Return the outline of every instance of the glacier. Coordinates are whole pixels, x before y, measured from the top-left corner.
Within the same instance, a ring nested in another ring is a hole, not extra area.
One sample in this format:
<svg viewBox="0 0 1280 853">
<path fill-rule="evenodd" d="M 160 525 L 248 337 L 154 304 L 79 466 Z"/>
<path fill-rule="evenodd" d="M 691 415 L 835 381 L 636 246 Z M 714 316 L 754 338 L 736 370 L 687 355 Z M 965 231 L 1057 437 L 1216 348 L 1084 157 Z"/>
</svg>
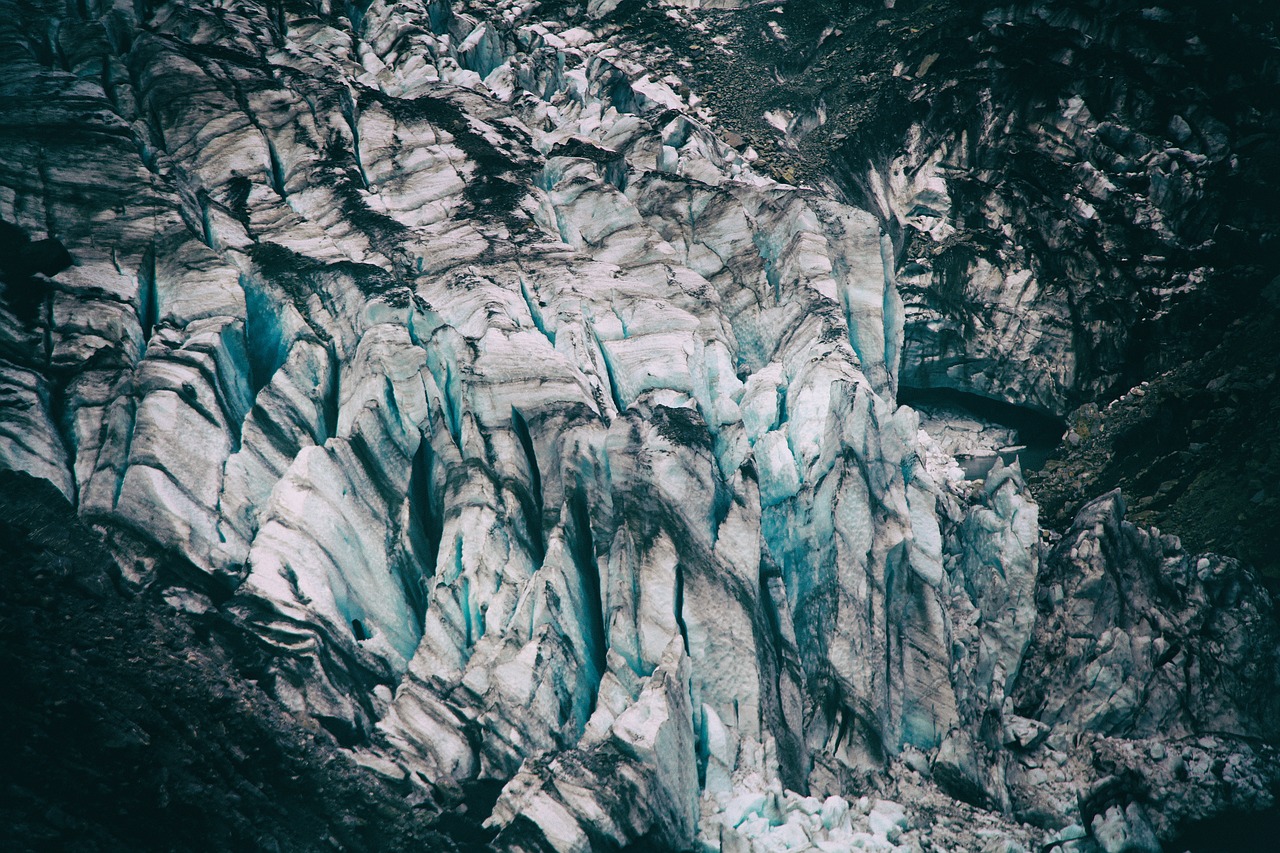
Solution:
<svg viewBox="0 0 1280 853">
<path fill-rule="evenodd" d="M 617 28 L 558 25 L 530 1 L 34 3 L 1 2 L 0 220 L 64 245 L 75 265 L 21 279 L 40 303 L 31 317 L 15 310 L 16 273 L 0 316 L 0 465 L 49 481 L 111 542 L 123 583 L 185 607 L 214 607 L 269 659 L 262 687 L 293 714 L 319 726 L 359 765 L 446 809 L 482 781 L 502 786 L 486 824 L 496 849 L 573 853 L 646 844 L 669 850 L 1158 850 L 1183 821 L 1274 805 L 1279 628 L 1268 593 L 1247 568 L 1225 557 L 1187 554 L 1176 537 L 1127 524 L 1118 493 L 1091 502 L 1060 541 L 1044 531 L 1018 465 L 997 464 L 981 481 L 966 480 L 940 434 L 897 397 L 908 323 L 886 221 L 821 190 L 778 183 L 725 142 L 693 94 L 618 47 Z M 898 207 L 923 190 L 887 187 Z"/>
</svg>

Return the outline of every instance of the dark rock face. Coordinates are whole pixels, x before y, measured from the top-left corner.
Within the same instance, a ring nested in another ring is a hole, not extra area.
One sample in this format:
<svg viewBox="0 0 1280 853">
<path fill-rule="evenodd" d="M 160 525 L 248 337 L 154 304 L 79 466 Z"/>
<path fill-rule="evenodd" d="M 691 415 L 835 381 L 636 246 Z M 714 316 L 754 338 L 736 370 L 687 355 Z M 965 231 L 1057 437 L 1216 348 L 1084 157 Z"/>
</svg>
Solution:
<svg viewBox="0 0 1280 853">
<path fill-rule="evenodd" d="M 1276 444 L 1240 412 L 1189 417 L 1177 404 L 1206 370 L 1218 375 L 1188 407 L 1219 406 L 1263 380 L 1243 341 L 1272 314 L 1228 325 L 1265 291 L 1276 228 L 1265 204 L 1274 108 L 1271 22 L 1250 6 L 1233 17 L 1096 4 L 935 5 L 429 2 L 0 3 L 0 276 L 0 435 L 6 670 L 27 698 L 3 722 L 24 750 L 0 808 L 16 846 L 509 849 L 530 851 L 855 849 L 1160 850 L 1228 815 L 1275 809 L 1279 630 L 1273 599 L 1250 566 L 1128 522 L 1115 483 L 1147 489 L 1139 521 L 1187 518 L 1205 484 L 1149 488 L 1176 456 L 1181 479 L 1221 474 L 1192 444 L 1227 454 L 1236 436 L 1265 473 Z M 1039 478 L 1048 513 L 1038 509 L 1019 469 L 995 462 L 973 483 L 899 396 L 899 387 L 980 395 L 1065 420 L 1076 440 Z M 1135 378 L 1166 367 L 1140 416 L 1110 420 L 1099 404 Z M 1209 346 L 1187 329 L 1199 318 L 1236 332 Z M 698 94 L 731 78 L 730 98 Z M 1264 554 L 1260 535 L 1230 540 Z M 97 796 L 70 796 L 75 775 Z"/>
<path fill-rule="evenodd" d="M 1187 555 L 1175 537 L 1137 528 L 1125 521 L 1123 501 L 1115 491 L 1085 506 L 1049 557 L 1038 581 L 1036 629 L 1013 695 L 1015 713 L 1035 720 L 1044 744 L 1026 743 L 1017 730 L 1010 731 L 1019 758 L 1011 765 L 1011 790 L 1015 810 L 1030 818 L 1073 805 L 1080 788 L 1055 794 L 1051 775 L 1042 772 L 1064 760 L 1090 764 L 1076 779 L 1097 779 L 1085 786 L 1085 825 L 1112 807 L 1139 804 L 1160 837 L 1169 838 L 1178 825 L 1204 819 L 1206 802 L 1225 800 L 1266 808 L 1277 780 L 1269 767 L 1277 737 L 1276 657 L 1268 652 L 1280 642 L 1270 600 L 1249 570 L 1229 558 Z M 1091 749 L 1056 754 L 1052 730 L 1064 724 L 1097 744 Z M 1178 777 L 1197 776 L 1196 795 L 1171 794 Z M 1226 756 L 1208 757 L 1230 742 Z"/>
<path fill-rule="evenodd" d="M 1084 705 L 1092 716 L 1080 727 L 1103 734 L 1148 737 L 1210 731 L 1271 741 L 1276 737 L 1278 697 L 1268 687 L 1275 682 L 1274 661 L 1255 652 L 1277 644 L 1271 613 L 1257 608 L 1267 600 L 1252 573 L 1232 560 L 1186 555 L 1176 537 L 1149 533 L 1123 521 L 1123 500 L 1114 492 L 1084 507 L 1051 557 L 1048 569 L 1039 577 L 1041 618 L 1024 674 L 1029 692 L 1014 699 L 1046 724 L 1079 715 Z M 1144 691 L 1127 690 L 1099 674 L 1109 670 L 1144 683 Z M 1090 691 L 1106 691 L 1109 702 L 1090 697 Z M 1168 672 L 1156 678 L 1157 669 L 1166 667 Z"/>
<path fill-rule="evenodd" d="M 1272 485 L 1280 475 L 1280 389 L 1275 380 L 1280 354 L 1280 287 L 1269 285 L 1253 313 L 1230 324 L 1205 352 L 1135 387 L 1105 407 L 1083 406 L 1068 419 L 1067 439 L 1056 458 L 1029 479 L 1050 527 L 1063 528 L 1079 505 L 1100 489 L 1121 488 L 1130 502 L 1130 518 L 1138 523 L 1177 533 L 1190 551 L 1210 550 L 1233 556 L 1252 566 L 1273 584 L 1280 572 L 1280 535 L 1271 521 L 1280 505 L 1280 494 Z"/>
<path fill-rule="evenodd" d="M 1275 157 L 1260 140 L 1273 137 L 1279 118 L 1264 93 L 1280 91 L 1265 58 L 1275 49 L 1274 21 L 1256 9 L 1233 16 L 1203 8 L 1141 9 L 1132 4 L 1043 3 L 991 10 L 972 43 L 991 75 L 972 102 L 961 101 L 924 122 L 920 143 L 900 162 L 906 173 L 935 170 L 950 190 L 956 234 L 921 233 L 933 214 L 917 212 L 922 222 L 905 223 L 904 260 L 921 268 L 904 273 L 904 295 L 918 312 L 909 324 L 904 384 L 961 386 L 1063 413 L 1081 402 L 1104 400 L 1182 360 L 1244 312 L 1277 270 L 1273 258 L 1278 224 L 1256 204 L 1258 187 L 1277 185 Z M 1016 375 L 1004 380 L 984 366 L 1011 345 L 993 346 L 990 355 L 968 349 L 975 331 L 1027 341 L 1012 344 L 1039 384 L 1023 390 Z"/>
</svg>

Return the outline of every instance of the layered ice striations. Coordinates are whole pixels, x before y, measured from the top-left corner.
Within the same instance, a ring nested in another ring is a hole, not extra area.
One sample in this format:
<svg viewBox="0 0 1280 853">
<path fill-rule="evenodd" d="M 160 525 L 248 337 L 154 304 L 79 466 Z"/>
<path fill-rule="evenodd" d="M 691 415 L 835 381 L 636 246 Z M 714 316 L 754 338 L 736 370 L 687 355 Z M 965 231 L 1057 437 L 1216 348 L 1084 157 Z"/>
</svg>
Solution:
<svg viewBox="0 0 1280 853">
<path fill-rule="evenodd" d="M 408 3 L 314 4 L 162 4 L 141 21 L 135 4 L 100 4 L 63 28 L 57 64 L 34 46 L 6 54 L 0 93 L 27 124 L 0 129 L 0 218 L 63 239 L 78 264 L 50 282 L 43 315 L 0 314 L 2 464 L 48 479 L 135 553 L 128 580 L 147 585 L 159 551 L 173 558 L 269 651 L 270 690 L 295 712 L 314 718 L 370 766 L 448 799 L 481 779 L 505 784 L 489 822 L 505 849 L 585 851 L 645 840 L 667 848 L 780 849 L 792 843 L 919 845 L 922 833 L 892 801 L 855 801 L 909 754 L 952 795 L 1026 817 L 1041 801 L 1003 741 L 1040 745 L 1040 729 L 1138 737 L 1176 718 L 1186 733 L 1232 715 L 1235 693 L 1214 704 L 1214 720 L 1138 711 L 1096 685 L 1158 682 L 1161 651 L 1136 670 L 1117 652 L 1080 651 L 1078 673 L 1095 692 L 1031 686 L 1024 661 L 1047 661 L 1056 619 L 1096 626 L 1122 617 L 1061 604 L 1077 595 L 1043 568 L 1037 516 L 1016 469 L 997 468 L 975 493 L 895 397 L 904 321 L 885 241 L 872 215 L 761 177 L 690 114 L 679 94 L 591 32 L 537 21 L 534 3 Z M 29 4 L 0 4 L 4 43 L 28 44 Z M 1249 585 L 1233 587 L 1259 634 L 1275 630 Z M 1062 796 L 1040 816 L 1056 827 L 1088 818 Z M 1233 735 L 1252 736 L 1265 721 L 1245 719 Z"/>
</svg>

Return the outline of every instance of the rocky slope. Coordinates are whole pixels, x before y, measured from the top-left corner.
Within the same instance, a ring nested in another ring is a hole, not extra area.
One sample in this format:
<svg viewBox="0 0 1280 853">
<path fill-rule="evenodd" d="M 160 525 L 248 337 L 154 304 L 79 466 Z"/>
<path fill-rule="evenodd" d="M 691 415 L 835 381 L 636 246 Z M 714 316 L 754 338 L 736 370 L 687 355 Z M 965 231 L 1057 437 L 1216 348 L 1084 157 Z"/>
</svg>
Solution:
<svg viewBox="0 0 1280 853">
<path fill-rule="evenodd" d="M 427 825 L 406 801 L 405 792 L 351 764 L 309 720 L 291 716 L 253 684 L 254 651 L 212 611 L 179 620 L 159 594 L 135 598 L 118 590 L 111 557 L 48 482 L 6 472 L 0 478 L 2 589 L 0 667 L 7 688 L 0 699 L 0 734 L 9 746 L 0 762 L 5 783 L 0 802 L 0 846 L 7 850 L 311 850 L 466 849 L 467 839 L 483 840 L 484 832 L 460 819 Z"/>
<path fill-rule="evenodd" d="M 689 81 L 660 70 L 669 54 L 636 46 L 653 31 L 618 24 L 661 13 L 733 53 L 705 24 L 712 11 L 500 2 L 7 3 L 1 4 L 0 208 L 5 308 L 0 314 L 0 463 L 50 485 L 16 479 L 6 576 L 48 583 L 50 536 L 22 518 L 23 506 L 74 507 L 81 545 L 125 599 L 107 593 L 80 635 L 46 630 L 57 647 L 138 612 L 158 627 L 128 632 L 156 662 L 189 643 L 186 666 L 174 662 L 184 707 L 221 683 L 266 715 L 262 731 L 232 715 L 226 742 L 274 741 L 345 816 L 312 823 L 291 805 L 300 781 L 259 780 L 258 758 L 232 760 L 234 797 L 207 800 L 202 815 L 236 814 L 225 843 L 282 847 L 487 843 L 498 849 L 974 849 L 1153 850 L 1217 816 L 1274 808 L 1278 629 L 1272 600 L 1249 567 L 1127 523 L 1120 495 L 1099 496 L 1051 548 L 1018 467 L 996 466 L 975 484 L 898 400 L 900 387 L 943 384 L 1059 414 L 1113 386 L 1128 360 L 1079 360 L 1115 333 L 1090 306 L 1072 335 L 1060 335 L 1062 287 L 1037 288 L 1039 250 L 951 266 L 920 262 L 921 240 L 956 247 L 965 208 L 942 199 L 928 229 L 896 208 L 940 187 L 939 168 L 981 179 L 981 164 L 935 157 L 923 132 L 851 184 L 801 189 L 752 165 L 759 153 L 724 134 Z M 22 844 L 102 830 L 125 845 L 167 842 L 123 835 L 117 818 L 45 807 L 65 769 L 10 788 Z M 201 746 L 144 712 L 115 726 L 171 764 Z M 963 313 L 984 300 L 1005 307 L 957 338 L 937 315 L 937 292 Z M 286 797 L 281 826 L 243 799 L 241 778 Z M 104 719 L 168 683 L 163 676 L 86 711 Z M 987 227 L 1037 228 L 997 191 Z M 196 797 L 159 795 L 149 814 L 180 822 Z M 35 606 L 20 583 L 5 592 L 19 615 Z M 781 123 L 784 141 L 804 135 L 798 112 Z M 40 734 L 38 717 L 22 714 L 13 725 Z"/>
</svg>

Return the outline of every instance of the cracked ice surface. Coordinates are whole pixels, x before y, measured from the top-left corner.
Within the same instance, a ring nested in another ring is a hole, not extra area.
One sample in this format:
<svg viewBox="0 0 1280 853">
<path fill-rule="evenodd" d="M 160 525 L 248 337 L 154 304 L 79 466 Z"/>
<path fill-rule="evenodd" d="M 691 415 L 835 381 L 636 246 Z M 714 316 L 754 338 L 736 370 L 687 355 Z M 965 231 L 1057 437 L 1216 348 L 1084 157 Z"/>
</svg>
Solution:
<svg viewBox="0 0 1280 853">
<path fill-rule="evenodd" d="M 35 370 L 5 361 L 2 389 L 28 405 L 0 409 L 4 464 L 51 480 L 90 516 L 183 557 L 273 654 L 271 689 L 290 707 L 319 721 L 381 771 L 449 792 L 479 778 L 507 782 L 490 822 L 508 848 L 579 850 L 646 837 L 674 847 L 894 849 L 908 822 L 890 801 L 851 807 L 844 799 L 906 748 L 961 765 L 984 718 L 1001 719 L 1032 635 L 1039 544 L 1036 514 L 1016 470 L 996 469 L 976 498 L 963 491 L 953 461 L 894 400 L 903 314 L 875 218 L 820 195 L 767 181 L 688 113 L 681 97 L 594 33 L 535 22 L 529 4 L 491 3 L 483 20 L 439 2 L 378 0 L 352 24 L 328 14 L 295 15 L 273 30 L 258 3 L 166 5 L 127 48 L 39 78 L 49 90 L 85 98 L 117 147 L 96 162 L 71 139 L 68 158 L 127 203 L 95 197 L 59 207 L 57 191 L 75 175 L 17 173 L 0 202 L 6 220 L 54 222 L 81 265 L 59 281 L 59 295 L 86 305 L 49 329 L 51 359 L 89 358 L 54 408 L 49 382 Z M 9 323 L 4 352 L 40 345 Z M 33 73 L 15 59 L 3 86 Z"/>
<path fill-rule="evenodd" d="M 222 17 L 170 4 L 128 55 L 140 70 L 119 114 L 158 149 L 105 169 L 106 180 L 151 187 L 128 213 L 95 226 L 93 237 L 116 246 L 110 280 L 129 310 L 115 338 L 56 327 L 57 346 L 101 351 L 117 365 L 70 399 L 73 431 L 64 443 L 28 444 L 9 461 L 78 494 L 82 513 L 110 520 L 177 552 L 233 594 L 227 607 L 280 654 L 274 692 L 342 735 L 381 743 L 391 759 L 439 785 L 514 778 L 493 819 L 515 838 L 521 812 L 560 850 L 651 833 L 682 845 L 698 834 L 701 789 L 716 814 L 745 773 L 835 795 L 848 778 L 908 744 L 931 748 L 960 720 L 950 658 L 936 486 L 917 455 L 915 415 L 892 406 L 901 320 L 882 315 L 891 283 L 873 216 L 767 181 L 682 109 L 681 97 L 586 31 L 558 32 L 501 3 L 482 21 L 435 3 L 372 3 L 353 34 L 323 17 L 292 19 L 281 38 L 267 37 L 253 4 L 232 4 Z M 602 788 L 605 757 L 652 806 L 625 819 L 581 803 L 565 786 Z M 202 50 L 224 39 L 270 64 L 270 73 Z M 53 436 L 37 404 L 12 430 Z M 7 381 L 41 401 L 41 380 L 15 370 Z M 177 192 L 162 178 L 175 172 L 199 191 Z M 6 202 L 5 215 L 26 215 L 27 195 Z M 88 259 L 77 272 L 106 275 L 105 261 Z M 132 220 L 151 218 L 145 241 Z"/>
</svg>

